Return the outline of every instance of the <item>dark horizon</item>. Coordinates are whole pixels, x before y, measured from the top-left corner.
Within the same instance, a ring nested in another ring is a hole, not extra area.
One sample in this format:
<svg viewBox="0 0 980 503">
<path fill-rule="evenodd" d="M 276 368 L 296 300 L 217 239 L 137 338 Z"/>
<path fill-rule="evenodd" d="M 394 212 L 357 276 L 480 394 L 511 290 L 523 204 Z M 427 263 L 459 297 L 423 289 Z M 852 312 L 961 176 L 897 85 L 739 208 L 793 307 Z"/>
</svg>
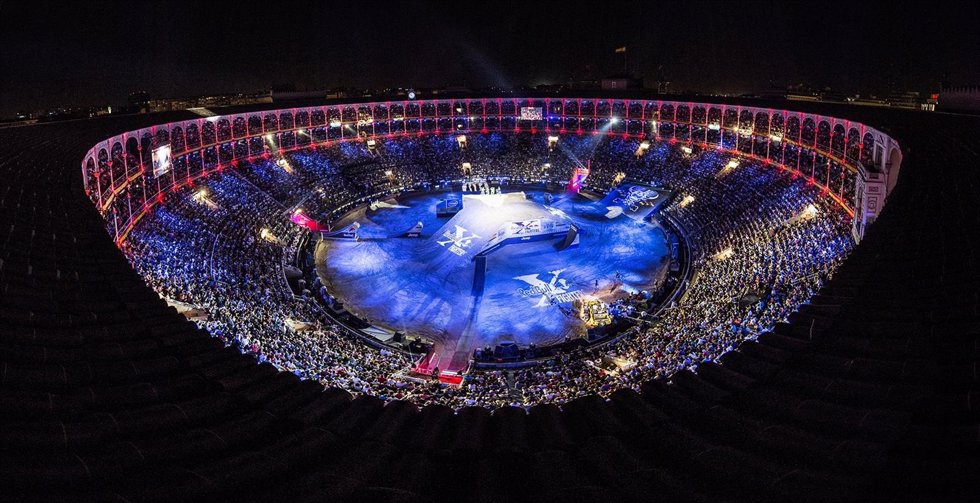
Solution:
<svg viewBox="0 0 980 503">
<path fill-rule="evenodd" d="M 664 75 L 673 91 L 739 94 L 800 83 L 841 92 L 880 93 L 899 90 L 935 91 L 944 79 L 956 85 L 980 85 L 980 39 L 976 31 L 978 7 L 968 3 L 936 7 L 936 3 L 909 3 L 893 6 L 886 13 L 875 3 L 858 5 L 769 2 L 602 3 L 595 6 L 501 2 L 494 5 L 443 6 L 424 2 L 406 2 L 373 10 L 346 3 L 334 6 L 321 3 L 286 10 L 271 3 L 129 2 L 0 1 L 0 119 L 21 110 L 123 104 L 131 91 L 146 90 L 155 98 L 256 91 L 290 84 L 302 89 L 412 87 L 436 87 L 449 84 L 475 87 L 533 85 L 621 73 L 623 59 L 613 49 L 626 45 L 629 71 L 652 83 Z"/>
</svg>

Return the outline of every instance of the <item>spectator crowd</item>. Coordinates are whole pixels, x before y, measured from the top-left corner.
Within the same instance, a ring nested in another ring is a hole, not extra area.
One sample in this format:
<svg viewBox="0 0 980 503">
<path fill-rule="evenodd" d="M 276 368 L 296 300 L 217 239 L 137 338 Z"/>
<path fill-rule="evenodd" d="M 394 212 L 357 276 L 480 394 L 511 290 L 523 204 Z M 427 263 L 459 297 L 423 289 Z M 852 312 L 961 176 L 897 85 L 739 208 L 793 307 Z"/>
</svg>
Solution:
<svg viewBox="0 0 980 503">
<path fill-rule="evenodd" d="M 601 136 L 563 136 L 553 149 L 542 136 L 526 134 L 470 135 L 464 149 L 452 135 L 381 139 L 372 147 L 356 141 L 263 158 L 215 173 L 195 186 L 185 186 L 168 194 L 165 202 L 139 222 L 122 246 L 134 267 L 161 296 L 205 310 L 208 318 L 198 322 L 214 337 L 284 371 L 356 393 L 453 406 L 528 406 L 543 402 L 560 403 L 592 393 L 603 395 L 715 359 L 775 326 L 808 300 L 834 272 L 851 248 L 847 213 L 807 180 L 774 166 L 742 160 L 738 167 L 725 169 L 731 156 L 712 150 L 689 154 L 668 143 L 657 143 L 637 157 L 638 140 Z M 409 374 L 419 355 L 371 345 L 331 320 L 311 295 L 293 295 L 283 270 L 305 230 L 290 222 L 290 214 L 300 207 L 313 218 L 329 222 L 348 209 L 389 192 L 454 184 L 491 182 L 498 186 L 539 181 L 562 183 L 590 160 L 589 191 L 608 192 L 623 176 L 675 190 L 676 196 L 662 212 L 683 228 L 692 259 L 693 274 L 683 294 L 652 321 L 632 324 L 621 337 L 606 345 L 561 352 L 545 362 L 518 370 L 471 371 L 457 387 Z M 610 357 L 629 364 L 614 370 L 602 364 Z M 463 174 L 462 163 L 469 163 L 470 172 Z"/>
</svg>

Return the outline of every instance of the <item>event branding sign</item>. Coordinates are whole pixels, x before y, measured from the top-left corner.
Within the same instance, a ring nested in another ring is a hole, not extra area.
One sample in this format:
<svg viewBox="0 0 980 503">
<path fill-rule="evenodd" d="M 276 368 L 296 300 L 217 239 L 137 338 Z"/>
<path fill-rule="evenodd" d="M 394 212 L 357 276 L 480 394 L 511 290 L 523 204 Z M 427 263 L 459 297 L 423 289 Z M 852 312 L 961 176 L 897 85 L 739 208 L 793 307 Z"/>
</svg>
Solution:
<svg viewBox="0 0 980 503">
<path fill-rule="evenodd" d="M 630 185 L 623 190 L 619 190 L 617 196 L 612 202 L 620 205 L 631 212 L 636 212 L 643 206 L 648 206 L 659 197 L 657 191 L 644 187 L 636 185 Z"/>
<path fill-rule="evenodd" d="M 443 235 L 443 239 L 436 240 L 438 244 L 444 247 L 448 247 L 449 251 L 459 256 L 463 256 L 471 245 L 473 240 L 479 238 L 479 236 L 458 225 L 454 225 L 455 229 L 446 231 Z"/>
<path fill-rule="evenodd" d="M 571 290 L 571 286 L 566 279 L 559 277 L 566 269 L 549 271 L 550 277 L 546 282 L 540 278 L 546 274 L 542 273 L 518 276 L 513 278 L 527 284 L 529 288 L 518 288 L 518 294 L 524 298 L 538 298 L 534 308 L 546 307 L 552 304 L 552 299 L 557 303 L 566 303 L 581 299 L 583 295 L 581 290 Z"/>
</svg>

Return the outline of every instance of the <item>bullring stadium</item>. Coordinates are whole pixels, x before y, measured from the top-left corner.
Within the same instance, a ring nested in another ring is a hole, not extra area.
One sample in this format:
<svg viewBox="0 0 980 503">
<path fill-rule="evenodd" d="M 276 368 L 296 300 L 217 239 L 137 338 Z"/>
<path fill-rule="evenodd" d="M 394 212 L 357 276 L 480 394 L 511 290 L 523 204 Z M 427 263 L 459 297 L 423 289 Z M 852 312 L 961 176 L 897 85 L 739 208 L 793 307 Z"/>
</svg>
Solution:
<svg viewBox="0 0 980 503">
<path fill-rule="evenodd" d="M 978 265 L 980 116 L 814 102 L 669 94 L 635 89 L 341 98 L 187 109 L 0 128 L 0 230 L 0 500 L 25 501 L 458 501 L 785 501 L 969 500 L 977 494 L 980 440 L 980 269 Z"/>
<path fill-rule="evenodd" d="M 294 477 L 295 490 L 325 481 L 340 495 L 367 490 L 410 499 L 433 489 L 414 478 L 388 478 L 379 461 L 406 469 L 433 468 L 480 480 L 526 470 L 542 478 L 534 490 L 629 496 L 652 490 L 697 499 L 717 490 L 821 498 L 821 490 L 857 495 L 914 477 L 947 484 L 971 457 L 975 338 L 968 312 L 975 303 L 976 265 L 963 250 L 977 215 L 971 191 L 974 119 L 829 107 L 782 110 L 745 104 L 606 98 L 490 98 L 344 103 L 283 110 L 229 110 L 209 118 L 183 113 L 3 129 L 5 174 L 4 337 L 4 445 L 8 487 L 57 492 L 79 487 L 154 498 L 250 488 L 268 477 Z M 485 300 L 474 289 L 478 240 L 461 257 L 439 242 L 449 229 L 484 218 L 492 228 L 512 217 L 552 215 L 558 209 L 571 221 L 562 235 L 509 244 L 485 256 L 484 289 L 503 292 Z M 521 296 L 508 278 L 537 265 L 578 267 L 588 271 Z M 473 315 L 490 320 L 478 332 L 419 335 L 414 326 L 463 326 Z M 412 286 L 440 274 L 458 277 L 446 294 Z M 587 329 L 581 313 L 586 299 L 613 322 Z M 636 271 L 616 262 L 617 245 L 643 262 Z M 455 197 L 462 209 L 439 217 L 439 204 Z M 561 249 L 571 226 L 580 226 L 576 245 Z M 909 470 L 923 457 L 934 459 L 928 472 Z M 169 477 L 165 485 L 145 486 L 140 477 Z M 475 340 L 461 358 L 455 350 L 465 336 Z M 426 221 L 413 238 L 402 223 Z M 599 468 L 567 478 L 571 465 Z M 410 309 L 422 302 L 436 305 L 435 314 Z M 715 481 L 692 491 L 689 478 Z M 942 173 L 958 183 L 936 183 Z"/>
</svg>

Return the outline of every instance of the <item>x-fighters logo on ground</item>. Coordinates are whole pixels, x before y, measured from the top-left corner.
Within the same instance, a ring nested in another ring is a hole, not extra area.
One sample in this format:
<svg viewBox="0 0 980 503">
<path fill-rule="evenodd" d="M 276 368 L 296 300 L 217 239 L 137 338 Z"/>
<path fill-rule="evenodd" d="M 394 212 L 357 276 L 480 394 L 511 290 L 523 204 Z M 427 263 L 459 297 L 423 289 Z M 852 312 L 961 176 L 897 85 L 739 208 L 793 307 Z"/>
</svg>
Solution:
<svg viewBox="0 0 980 503">
<path fill-rule="evenodd" d="M 479 236 L 463 228 L 458 225 L 454 225 L 455 231 L 447 230 L 443 235 L 443 239 L 437 240 L 438 244 L 445 247 L 448 245 L 450 251 L 459 256 L 465 255 L 466 249 L 471 246 L 473 239 L 479 238 Z"/>
<path fill-rule="evenodd" d="M 580 290 L 569 291 L 570 286 L 567 280 L 559 277 L 566 269 L 561 269 L 548 272 L 552 276 L 547 283 L 539 278 L 542 274 L 534 274 L 515 277 L 514 279 L 522 281 L 530 286 L 526 289 L 518 289 L 519 294 L 525 298 L 540 296 L 534 307 L 545 307 L 551 304 L 551 298 L 560 303 L 571 302 L 580 299 L 582 295 Z"/>
<path fill-rule="evenodd" d="M 656 200 L 660 195 L 655 191 L 639 186 L 629 186 L 626 190 L 621 192 L 618 197 L 613 200 L 614 203 L 621 204 L 632 211 L 637 211 L 641 205 L 649 205 L 648 201 Z"/>
</svg>

